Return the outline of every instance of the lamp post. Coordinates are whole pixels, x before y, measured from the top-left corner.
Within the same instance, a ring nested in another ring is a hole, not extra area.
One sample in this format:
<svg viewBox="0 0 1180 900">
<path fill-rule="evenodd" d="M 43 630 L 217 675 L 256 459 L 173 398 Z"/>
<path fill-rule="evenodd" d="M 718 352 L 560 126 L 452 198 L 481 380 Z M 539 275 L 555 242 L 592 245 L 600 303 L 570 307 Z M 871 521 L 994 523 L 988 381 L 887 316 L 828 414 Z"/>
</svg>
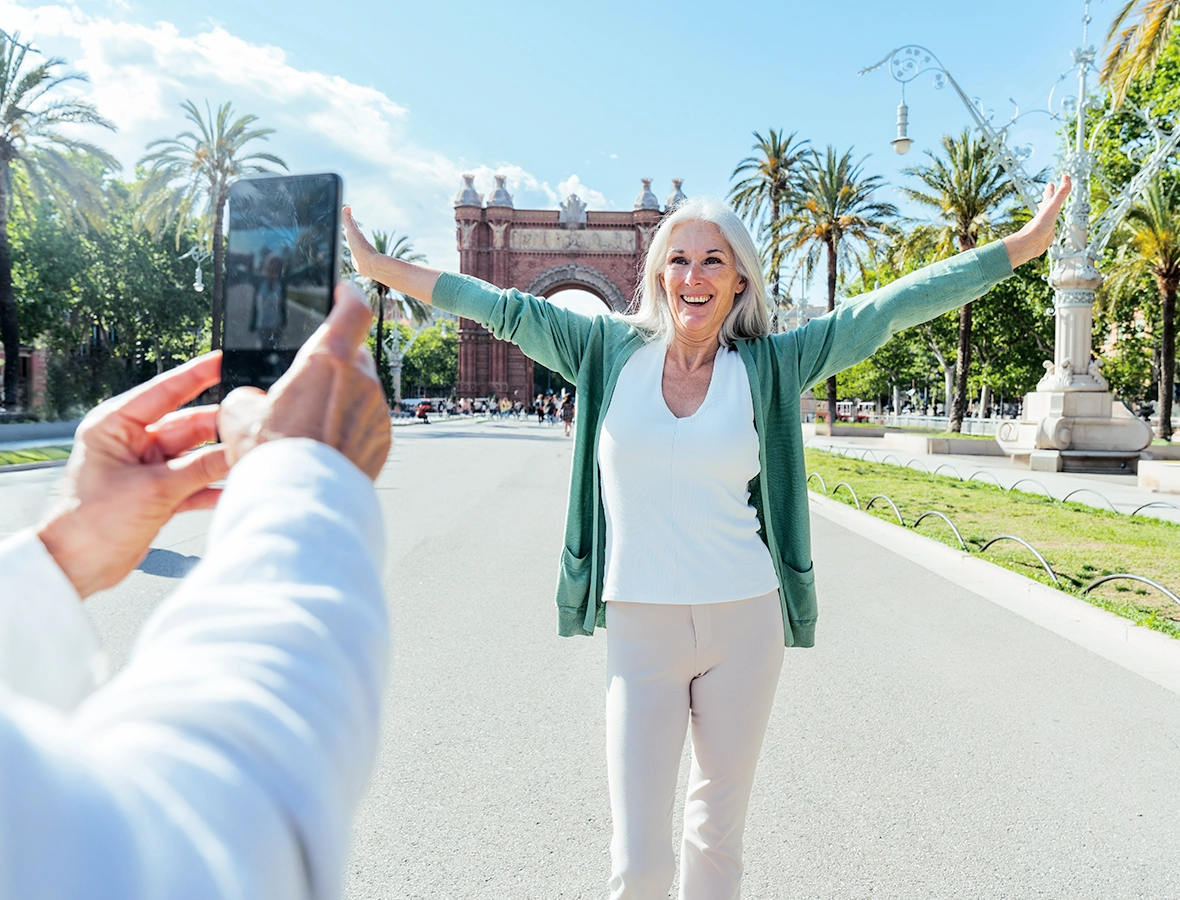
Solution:
<svg viewBox="0 0 1180 900">
<path fill-rule="evenodd" d="M 1138 111 L 1154 136 L 1155 146 L 1141 168 L 1101 214 L 1091 220 L 1090 178 L 1094 168 L 1093 140 L 1101 125 L 1091 131 L 1087 142 L 1085 109 L 1101 105 L 1087 95 L 1087 78 L 1094 69 L 1095 51 L 1088 43 L 1090 1 L 1085 2 L 1082 45 L 1072 53 L 1073 66 L 1059 78 L 1059 83 L 1076 71 L 1078 87 L 1077 98 L 1066 98 L 1056 110 L 1040 110 L 1063 124 L 1076 113 L 1074 136 L 1062 162 L 1074 185 L 1059 233 L 1049 252 L 1056 321 L 1054 359 L 1043 363 L 1046 371 L 1035 391 L 1025 396 L 1022 420 L 1001 423 L 996 440 L 1016 460 L 1027 460 L 1031 469 L 1084 470 L 1119 469 L 1151 443 L 1151 430 L 1113 397 L 1092 353 L 1093 299 L 1104 278 L 1095 264 L 1117 226 L 1180 144 L 1180 127 L 1166 134 L 1145 110 Z M 1011 182 L 1022 203 L 1035 214 L 1041 192 L 1023 165 L 1032 152 L 1030 147 L 1010 148 L 1008 134 L 1020 115 L 1015 113 L 1005 125 L 996 127 L 978 99 L 970 99 L 935 55 L 924 47 L 909 45 L 896 49 L 878 63 L 861 71 L 861 75 L 888 64 L 892 77 L 903 85 L 903 100 L 898 109 L 898 139 L 892 143 L 899 154 L 909 149 L 908 110 L 904 101 L 904 85 L 925 73 L 931 73 L 937 90 L 950 84 Z"/>
<path fill-rule="evenodd" d="M 201 264 L 211 256 L 210 251 L 204 249 L 198 244 L 197 244 L 184 254 L 178 257 L 178 260 L 193 259 L 196 265 L 194 280 L 192 287 L 198 293 L 203 292 L 204 288 L 203 276 Z"/>
</svg>

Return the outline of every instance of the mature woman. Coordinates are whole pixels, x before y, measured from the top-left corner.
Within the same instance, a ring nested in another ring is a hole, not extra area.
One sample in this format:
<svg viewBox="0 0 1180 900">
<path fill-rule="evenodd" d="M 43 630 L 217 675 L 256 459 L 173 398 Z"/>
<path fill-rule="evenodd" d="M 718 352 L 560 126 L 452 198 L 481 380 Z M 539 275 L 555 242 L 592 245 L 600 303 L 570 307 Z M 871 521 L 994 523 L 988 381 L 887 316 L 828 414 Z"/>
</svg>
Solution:
<svg viewBox="0 0 1180 900">
<path fill-rule="evenodd" d="M 1041 210 L 1027 226 L 1002 241 L 959 255 L 856 298 L 794 332 L 769 335 L 769 310 L 757 251 L 745 226 L 723 203 L 689 199 L 665 218 L 652 240 L 634 315 L 586 317 L 515 290 L 503 290 L 474 279 L 419 267 L 376 253 L 346 210 L 345 228 L 359 273 L 477 322 L 576 384 L 579 404 L 567 521 L 557 594 L 560 634 L 591 634 L 597 624 L 608 628 L 607 755 L 613 825 L 611 898 L 665 899 L 673 878 L 672 811 L 686 727 L 691 726 L 692 764 L 681 847 L 681 900 L 723 900 L 739 896 L 742 836 L 752 784 L 786 646 L 813 646 L 816 612 L 799 404 L 802 390 L 869 356 L 897 330 L 918 324 L 977 297 L 1049 247 L 1057 214 L 1070 188 L 1067 179 L 1060 189 L 1047 188 Z"/>
</svg>

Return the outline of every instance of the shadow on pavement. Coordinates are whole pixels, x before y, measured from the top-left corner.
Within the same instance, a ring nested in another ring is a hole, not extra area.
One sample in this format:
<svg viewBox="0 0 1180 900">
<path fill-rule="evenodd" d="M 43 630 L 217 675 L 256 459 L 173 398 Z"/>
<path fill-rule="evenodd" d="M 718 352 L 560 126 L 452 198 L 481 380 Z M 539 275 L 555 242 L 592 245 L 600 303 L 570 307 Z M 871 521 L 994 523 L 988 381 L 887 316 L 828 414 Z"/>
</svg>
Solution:
<svg viewBox="0 0 1180 900">
<path fill-rule="evenodd" d="M 188 556 L 166 549 L 152 548 L 137 569 L 147 574 L 170 578 L 182 578 L 200 562 L 200 557 L 194 556 Z"/>
</svg>

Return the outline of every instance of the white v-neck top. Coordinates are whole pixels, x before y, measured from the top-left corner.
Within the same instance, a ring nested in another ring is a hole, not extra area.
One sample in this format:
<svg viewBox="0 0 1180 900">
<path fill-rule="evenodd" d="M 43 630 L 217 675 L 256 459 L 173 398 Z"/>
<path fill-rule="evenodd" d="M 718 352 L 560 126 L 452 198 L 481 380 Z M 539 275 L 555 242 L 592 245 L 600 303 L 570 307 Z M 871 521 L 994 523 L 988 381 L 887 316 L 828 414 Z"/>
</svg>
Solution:
<svg viewBox="0 0 1180 900">
<path fill-rule="evenodd" d="M 607 525 L 604 600 L 674 604 L 714 603 L 754 598 L 778 589 L 777 576 L 767 548 L 757 533 L 759 524 L 749 500 L 748 482 L 760 472 L 759 449 L 748 377 L 739 353 L 722 348 L 717 354 L 706 398 L 694 415 L 678 419 L 669 410 L 662 394 L 662 378 L 666 347 L 652 342 L 631 355 L 621 372 L 603 423 L 599 449 L 599 464 Z"/>
</svg>

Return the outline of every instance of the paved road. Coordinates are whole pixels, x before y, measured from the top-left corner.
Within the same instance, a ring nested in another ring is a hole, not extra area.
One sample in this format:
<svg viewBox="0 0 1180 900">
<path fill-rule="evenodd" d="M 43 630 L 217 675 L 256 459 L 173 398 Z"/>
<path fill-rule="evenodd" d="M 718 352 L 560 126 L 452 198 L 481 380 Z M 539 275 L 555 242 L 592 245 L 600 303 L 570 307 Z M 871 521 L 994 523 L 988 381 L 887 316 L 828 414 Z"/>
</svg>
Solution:
<svg viewBox="0 0 1180 900">
<path fill-rule="evenodd" d="M 1180 898 L 1180 698 L 818 517 L 813 523 L 822 613 L 817 649 L 788 651 L 750 813 L 744 898 Z M 386 574 L 396 631 L 396 655 L 387 692 L 381 758 L 357 822 L 348 882 L 349 898 L 602 898 L 608 871 L 609 819 L 603 756 L 604 638 L 557 639 L 551 600 L 571 446 L 556 427 L 508 423 L 399 429 L 394 453 L 378 484 L 390 532 Z M 90 605 L 117 662 L 125 658 L 133 630 L 202 546 L 206 516 L 194 513 L 169 527 L 144 571 Z M 29 519 L 59 470 L 0 475 L 0 533 Z"/>
</svg>

